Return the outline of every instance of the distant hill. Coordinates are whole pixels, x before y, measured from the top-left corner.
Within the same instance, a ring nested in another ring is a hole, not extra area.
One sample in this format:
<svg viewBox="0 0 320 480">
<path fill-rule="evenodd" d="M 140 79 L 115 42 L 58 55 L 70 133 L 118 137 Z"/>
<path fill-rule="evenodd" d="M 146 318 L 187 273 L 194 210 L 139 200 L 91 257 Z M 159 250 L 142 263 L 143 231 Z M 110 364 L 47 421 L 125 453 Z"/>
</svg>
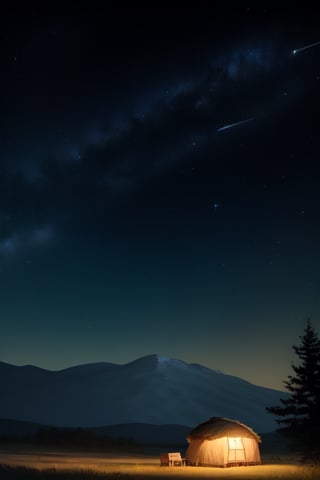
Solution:
<svg viewBox="0 0 320 480">
<path fill-rule="evenodd" d="M 156 425 L 140 423 L 131 423 L 129 424 L 123 424 L 89 428 L 87 429 L 94 432 L 99 437 L 108 437 L 112 439 L 125 440 L 132 440 L 134 443 L 142 445 L 182 445 L 186 444 L 186 438 L 192 427 L 177 425 Z M 0 438 L 19 439 L 23 440 L 26 438 L 32 441 L 41 430 L 51 430 L 52 426 L 29 422 L 5 419 L 0 419 Z"/>
<path fill-rule="evenodd" d="M 112 438 L 117 438 L 132 439 L 136 444 L 151 445 L 182 445 L 187 444 L 186 438 L 192 428 L 187 426 L 179 425 L 159 425 L 140 423 L 132 423 L 128 424 L 112 425 L 93 429 L 99 435 L 105 435 Z"/>
<path fill-rule="evenodd" d="M 93 442 L 95 446 L 104 450 L 111 447 L 124 448 L 131 448 L 142 446 L 148 449 L 152 447 L 157 453 L 163 449 L 174 448 L 182 450 L 187 448 L 187 436 L 193 427 L 180 425 L 159 425 L 139 423 L 112 425 L 100 427 L 96 427 L 88 430 L 93 432 L 102 439 L 106 437 L 110 439 L 110 444 Z M 52 433 L 52 426 L 27 422 L 4 419 L 0 419 L 0 441 L 21 440 L 24 447 L 28 443 L 38 445 L 42 438 L 38 435 L 40 431 L 47 430 Z M 276 431 L 262 434 L 262 443 L 260 447 L 261 453 L 267 459 L 271 454 L 273 459 L 289 452 L 288 440 Z M 92 448 L 92 437 L 88 436 L 88 442 L 82 445 L 83 448 Z M 75 445 L 72 440 L 70 444 L 64 444 L 64 446 L 71 447 Z M 83 436 L 79 435 L 78 441 L 83 441 Z M 57 448 L 63 448 L 60 441 Z M 51 438 L 56 439 L 57 435 L 53 434 Z M 66 436 L 62 433 L 62 438 L 66 439 Z M 70 438 L 77 439 L 77 436 Z M 80 432 L 76 428 L 75 432 Z M 115 443 L 111 443 L 114 438 Z"/>
<path fill-rule="evenodd" d="M 9 437 L 22 438 L 28 436 L 32 436 L 38 433 L 41 428 L 45 428 L 46 426 L 36 423 L 16 420 L 4 419 L 0 419 L 0 437 Z"/>
<path fill-rule="evenodd" d="M 276 424 L 273 417 L 264 410 L 266 406 L 278 404 L 280 397 L 285 397 L 286 393 L 254 385 L 242 379 L 209 369 L 200 365 L 188 364 L 183 361 L 157 355 L 149 355 L 124 365 L 108 363 L 98 363 L 78 366 L 58 371 L 50 371 L 32 366 L 15 366 L 0 362 L 0 417 L 63 427 L 99 427 L 104 425 L 137 424 L 145 423 L 157 425 L 179 424 L 193 426 L 213 416 L 222 416 L 237 419 L 247 424 L 258 432 L 267 432 L 275 430 Z"/>
</svg>

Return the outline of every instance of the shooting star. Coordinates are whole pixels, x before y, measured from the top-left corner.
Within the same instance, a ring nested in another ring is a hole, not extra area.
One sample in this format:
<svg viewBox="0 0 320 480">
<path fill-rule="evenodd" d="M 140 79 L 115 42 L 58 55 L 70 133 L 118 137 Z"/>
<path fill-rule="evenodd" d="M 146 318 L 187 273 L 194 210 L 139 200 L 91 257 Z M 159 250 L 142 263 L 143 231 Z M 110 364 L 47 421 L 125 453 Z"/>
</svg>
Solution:
<svg viewBox="0 0 320 480">
<path fill-rule="evenodd" d="M 219 132 L 235 127 L 239 125 L 248 123 L 256 119 L 256 117 L 252 117 L 252 118 L 247 119 L 234 123 L 223 126 L 217 129 L 216 131 Z"/>
<path fill-rule="evenodd" d="M 320 41 L 313 43 L 297 49 L 294 49 L 292 52 L 293 55 L 295 55 L 307 49 L 312 48 L 316 46 L 320 45 Z"/>
</svg>

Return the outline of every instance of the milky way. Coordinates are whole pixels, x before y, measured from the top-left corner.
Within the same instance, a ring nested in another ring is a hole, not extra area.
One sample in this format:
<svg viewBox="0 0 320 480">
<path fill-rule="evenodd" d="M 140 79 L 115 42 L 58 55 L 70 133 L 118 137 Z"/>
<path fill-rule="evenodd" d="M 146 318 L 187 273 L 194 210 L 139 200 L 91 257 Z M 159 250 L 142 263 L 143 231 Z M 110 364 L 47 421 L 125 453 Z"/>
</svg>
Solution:
<svg viewBox="0 0 320 480">
<path fill-rule="evenodd" d="M 107 11 L 92 8 L 34 9 L 10 7 L 1 17 L 2 117 L 0 151 L 0 315 L 3 327 L 0 342 L 1 360 L 16 363 L 32 363 L 52 369 L 96 361 L 126 362 L 143 355 L 157 353 L 219 369 L 265 385 L 281 387 L 282 378 L 290 368 L 291 346 L 302 330 L 307 316 L 319 327 L 320 241 L 319 128 L 313 117 L 320 107 L 319 84 L 320 48 L 315 40 L 319 23 L 315 12 L 291 6 L 289 13 L 240 2 L 233 10 L 223 5 L 170 11 L 109 6 Z"/>
</svg>

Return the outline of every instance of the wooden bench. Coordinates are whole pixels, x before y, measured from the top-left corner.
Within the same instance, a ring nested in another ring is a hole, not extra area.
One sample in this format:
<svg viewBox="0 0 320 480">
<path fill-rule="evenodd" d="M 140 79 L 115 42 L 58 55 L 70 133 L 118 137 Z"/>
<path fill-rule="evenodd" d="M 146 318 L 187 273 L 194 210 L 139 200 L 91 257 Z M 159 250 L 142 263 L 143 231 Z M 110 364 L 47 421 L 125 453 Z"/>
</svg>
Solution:
<svg viewBox="0 0 320 480">
<path fill-rule="evenodd" d="M 182 459 L 180 452 L 171 452 L 167 453 L 164 453 L 160 454 L 160 465 L 163 466 L 184 466 L 186 465 L 186 461 L 183 457 Z"/>
</svg>

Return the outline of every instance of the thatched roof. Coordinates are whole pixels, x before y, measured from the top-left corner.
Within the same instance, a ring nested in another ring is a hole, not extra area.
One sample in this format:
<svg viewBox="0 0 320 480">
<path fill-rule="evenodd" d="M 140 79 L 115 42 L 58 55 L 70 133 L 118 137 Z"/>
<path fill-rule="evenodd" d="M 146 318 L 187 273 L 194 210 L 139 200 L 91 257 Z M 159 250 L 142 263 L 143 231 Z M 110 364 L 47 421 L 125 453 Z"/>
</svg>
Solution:
<svg viewBox="0 0 320 480">
<path fill-rule="evenodd" d="M 200 424 L 191 431 L 186 439 L 190 442 L 193 439 L 201 439 L 210 440 L 227 436 L 232 437 L 241 437 L 252 438 L 260 443 L 261 439 L 258 434 L 257 434 L 249 427 L 236 420 L 232 420 L 227 418 L 219 417 L 212 417 L 207 421 Z"/>
</svg>

